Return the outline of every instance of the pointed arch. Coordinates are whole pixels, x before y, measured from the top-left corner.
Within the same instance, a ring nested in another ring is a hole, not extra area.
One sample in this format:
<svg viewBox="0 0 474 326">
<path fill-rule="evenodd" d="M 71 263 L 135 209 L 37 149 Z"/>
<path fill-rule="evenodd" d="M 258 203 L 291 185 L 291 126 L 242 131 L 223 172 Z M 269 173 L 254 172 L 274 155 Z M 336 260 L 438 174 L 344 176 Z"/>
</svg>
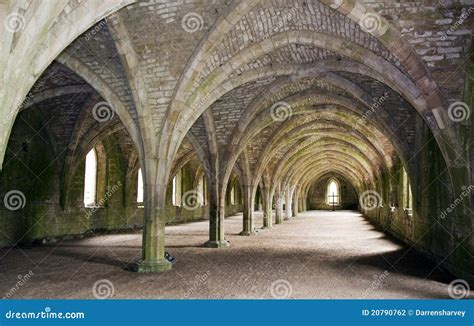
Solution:
<svg viewBox="0 0 474 326">
<path fill-rule="evenodd" d="M 137 178 L 137 196 L 136 200 L 139 205 L 143 204 L 144 198 L 144 187 L 143 180 L 142 169 L 140 168 L 138 169 Z"/>
<path fill-rule="evenodd" d="M 92 148 L 86 156 L 85 163 L 84 186 L 84 205 L 87 207 L 96 205 L 97 191 L 97 154 L 95 148 Z"/>
<path fill-rule="evenodd" d="M 326 202 L 328 205 L 335 206 L 339 205 L 341 201 L 340 183 L 339 182 L 336 178 L 332 177 L 328 180 L 326 192 Z"/>
</svg>

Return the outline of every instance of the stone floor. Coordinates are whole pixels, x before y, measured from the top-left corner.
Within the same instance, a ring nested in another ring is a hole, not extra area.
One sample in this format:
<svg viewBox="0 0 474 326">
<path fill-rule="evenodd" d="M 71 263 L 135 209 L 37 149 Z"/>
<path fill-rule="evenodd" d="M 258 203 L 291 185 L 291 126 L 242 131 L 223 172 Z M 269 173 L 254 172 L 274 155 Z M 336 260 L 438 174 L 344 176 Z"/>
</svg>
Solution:
<svg viewBox="0 0 474 326">
<path fill-rule="evenodd" d="M 448 298 L 447 285 L 453 278 L 439 270 L 436 266 L 411 250 L 398 244 L 373 228 L 359 213 L 346 211 L 333 212 L 321 211 L 303 212 L 295 219 L 261 231 L 262 219 L 261 213 L 256 213 L 256 223 L 259 234 L 251 237 L 238 236 L 242 223 L 242 215 L 230 217 L 225 222 L 227 238 L 232 246 L 225 249 L 213 249 L 201 247 L 207 239 L 208 222 L 198 222 L 167 227 L 166 248 L 177 260 L 171 271 L 161 274 L 138 274 L 124 270 L 127 263 L 134 261 L 140 257 L 141 233 L 105 235 L 26 249 L 1 249 L 0 254 L 0 295 L 15 298 L 87 298 L 102 297 L 125 298 L 365 298 Z M 28 281 L 23 276 L 31 271 Z"/>
</svg>

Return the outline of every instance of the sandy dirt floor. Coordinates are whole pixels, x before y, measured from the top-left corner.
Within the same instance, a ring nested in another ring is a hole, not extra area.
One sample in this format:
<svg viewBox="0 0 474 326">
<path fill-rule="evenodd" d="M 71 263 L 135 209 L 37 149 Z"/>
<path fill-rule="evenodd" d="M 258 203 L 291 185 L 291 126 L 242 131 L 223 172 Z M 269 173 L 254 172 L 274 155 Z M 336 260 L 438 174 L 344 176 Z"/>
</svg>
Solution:
<svg viewBox="0 0 474 326">
<path fill-rule="evenodd" d="M 239 236 L 242 226 L 242 214 L 225 219 L 226 236 L 232 246 L 224 249 L 210 249 L 202 246 L 207 239 L 208 221 L 166 227 L 166 248 L 176 259 L 173 269 L 161 274 L 140 274 L 125 270 L 127 264 L 138 260 L 141 255 L 141 232 L 97 236 L 30 248 L 1 249 L 0 254 L 0 295 L 15 298 L 186 298 L 420 298 L 448 298 L 448 285 L 454 278 L 441 270 L 434 264 L 416 253 L 412 248 L 401 245 L 377 230 L 358 213 L 346 211 L 333 212 L 321 211 L 301 212 L 297 218 L 275 226 L 271 229 L 260 229 L 262 222 L 262 213 L 256 212 L 257 236 Z"/>
</svg>

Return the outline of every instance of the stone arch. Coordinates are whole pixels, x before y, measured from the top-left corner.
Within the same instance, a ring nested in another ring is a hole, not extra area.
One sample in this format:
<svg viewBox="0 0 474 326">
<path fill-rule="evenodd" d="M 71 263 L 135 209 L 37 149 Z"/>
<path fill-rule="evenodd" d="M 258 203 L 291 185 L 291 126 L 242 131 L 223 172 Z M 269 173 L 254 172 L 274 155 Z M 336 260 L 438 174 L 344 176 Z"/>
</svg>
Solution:
<svg viewBox="0 0 474 326">
<path fill-rule="evenodd" d="M 65 7 L 69 5 L 67 1 L 61 2 L 38 3 L 28 9 L 32 11 L 26 13 L 31 16 L 23 31 L 15 33 L 2 28 L 2 54 L 0 61 L 0 69 L 4 74 L 4 80 L 9 82 L 1 82 L 0 87 L 1 113 L 4 118 L 4 127 L 0 132 L 0 162 L 3 162 L 6 146 L 12 126 L 22 102 L 38 77 L 57 56 L 75 39 L 94 24 L 113 12 L 131 3 L 131 0 L 122 0 L 111 5 L 109 2 L 98 2 L 89 0 L 84 2 L 82 6 L 73 6 L 75 10 L 65 13 Z M 18 11 L 19 3 L 11 2 L 11 7 L 7 9 L 9 13 Z M 41 13 L 32 14 L 37 10 L 40 4 L 42 8 Z M 22 71 L 16 71 L 20 66 Z M 69 23 L 74 20 L 74 24 Z"/>
<path fill-rule="evenodd" d="M 339 204 L 341 200 L 340 199 L 340 190 L 341 188 L 340 183 L 338 179 L 334 177 L 332 177 L 328 180 L 327 184 L 326 195 L 326 200 L 328 204 L 332 204 L 331 203 L 335 204 Z M 334 184 L 336 188 L 338 200 L 336 201 L 335 202 L 334 197 L 332 201 L 327 199 L 332 195 L 333 196 L 337 196 L 335 195 L 330 193 L 332 184 Z"/>
</svg>

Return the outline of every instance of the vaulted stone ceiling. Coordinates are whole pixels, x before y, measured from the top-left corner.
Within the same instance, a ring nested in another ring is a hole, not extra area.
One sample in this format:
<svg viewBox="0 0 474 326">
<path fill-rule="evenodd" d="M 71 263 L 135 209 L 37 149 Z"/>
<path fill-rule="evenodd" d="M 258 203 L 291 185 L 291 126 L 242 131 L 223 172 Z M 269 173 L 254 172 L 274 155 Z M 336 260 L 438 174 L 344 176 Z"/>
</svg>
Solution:
<svg viewBox="0 0 474 326">
<path fill-rule="evenodd" d="M 460 128 L 448 118 L 447 107 L 459 93 L 444 94 L 450 89 L 446 80 L 458 78 L 442 76 L 451 66 L 429 55 L 416 45 L 418 39 L 434 35 L 420 34 L 412 21 L 415 8 L 427 15 L 436 13 L 441 20 L 462 9 L 462 3 L 456 3 L 453 9 L 418 1 L 404 4 L 325 0 L 255 0 L 175 2 L 153 0 L 148 2 L 118 1 L 109 6 L 86 1 L 87 15 L 80 16 L 74 4 L 49 5 L 53 19 L 38 30 L 52 32 L 35 43 L 24 58 L 3 60 L 1 68 L 5 68 L 5 77 L 22 88 L 7 87 L 1 92 L 3 107 L 16 107 L 25 94 L 40 106 L 46 101 L 59 108 L 59 102 L 78 89 L 94 94 L 96 101 L 107 101 L 117 114 L 117 131 L 125 129 L 133 142 L 138 160 L 144 170 L 145 182 L 153 192 L 147 195 L 156 199 L 156 207 L 163 206 L 166 188 L 178 164 L 194 159 L 198 159 L 210 184 L 215 212 L 223 209 L 226 187 L 232 172 L 238 173 L 251 194 L 255 194 L 260 183 L 271 183 L 270 195 L 283 188 L 298 192 L 307 188 L 328 172 L 336 172 L 351 182 L 358 191 L 382 188 L 383 176 L 399 161 L 413 178 L 413 161 L 419 150 L 417 142 L 428 134 L 436 140 L 452 181 L 454 170 L 465 178 L 468 174 L 468 164 L 456 158 L 467 156 L 457 136 Z M 5 51 L 24 51 L 35 34 L 28 25 L 25 35 L 16 33 L 6 41 Z M 61 111 L 65 123 L 81 114 L 74 108 L 94 105 L 84 100 Z M 74 26 L 59 33 L 59 26 L 66 26 L 71 10 L 83 19 Z M 28 59 L 36 63 L 26 68 L 22 78 L 13 67 Z M 450 35 L 452 43 L 465 41 L 463 32 Z M 150 209 L 146 213 L 152 222 L 161 210 Z M 3 152 L 9 132 L 6 127 L 1 145 Z M 440 21 L 436 27 L 441 34 L 448 28 Z M 49 48 L 39 55 L 44 46 L 39 42 L 51 41 Z M 223 228 L 218 222 L 216 233 L 220 238 Z M 459 56 L 466 56 L 467 47 L 459 50 Z M 453 193 L 460 191 L 453 180 Z M 31 88 L 41 72 L 43 76 Z M 34 10 L 27 6 L 18 10 Z"/>
<path fill-rule="evenodd" d="M 163 148 L 170 160 L 188 131 L 197 152 L 202 152 L 201 160 L 211 161 L 211 153 L 220 157 L 220 174 L 224 185 L 241 152 L 245 150 L 252 174 L 258 175 L 255 183 L 266 169 L 273 174 L 277 169 L 287 171 L 261 154 L 268 153 L 277 161 L 292 162 L 291 157 L 309 157 L 316 163 L 318 158 L 336 159 L 344 170 L 361 172 L 356 183 L 360 185 L 374 181 L 382 166 L 389 168 L 396 151 L 404 161 L 409 158 L 414 139 L 416 109 L 421 110 L 426 107 L 414 79 L 391 51 L 377 37 L 378 29 L 385 29 L 383 19 L 375 20 L 375 30 L 368 31 L 364 21 L 357 23 L 343 13 L 317 1 L 302 1 L 290 6 L 286 1 L 251 1 L 231 3 L 208 2 L 204 5 L 141 3 L 128 6 L 98 24 L 73 43 L 59 58 L 60 62 L 93 78 L 98 77 L 116 94 L 132 118 L 148 139 L 144 142 L 155 151 L 161 147 L 156 139 L 170 143 Z M 286 134 L 309 119 L 322 120 L 334 128 L 319 130 L 323 126 L 309 122 L 308 131 L 292 138 L 285 138 L 284 145 L 271 142 L 281 133 Z M 360 149 L 361 144 L 374 149 L 374 154 Z M 380 140 L 380 146 L 374 147 L 370 138 Z M 382 75 L 385 69 L 392 72 L 387 76 Z M 189 20 L 178 19 L 189 14 Z M 325 117 L 331 111 L 332 119 Z M 352 158 L 343 160 L 345 154 Z M 263 161 L 271 161 L 261 167 Z M 390 139 L 383 137 L 380 130 Z"/>
</svg>

